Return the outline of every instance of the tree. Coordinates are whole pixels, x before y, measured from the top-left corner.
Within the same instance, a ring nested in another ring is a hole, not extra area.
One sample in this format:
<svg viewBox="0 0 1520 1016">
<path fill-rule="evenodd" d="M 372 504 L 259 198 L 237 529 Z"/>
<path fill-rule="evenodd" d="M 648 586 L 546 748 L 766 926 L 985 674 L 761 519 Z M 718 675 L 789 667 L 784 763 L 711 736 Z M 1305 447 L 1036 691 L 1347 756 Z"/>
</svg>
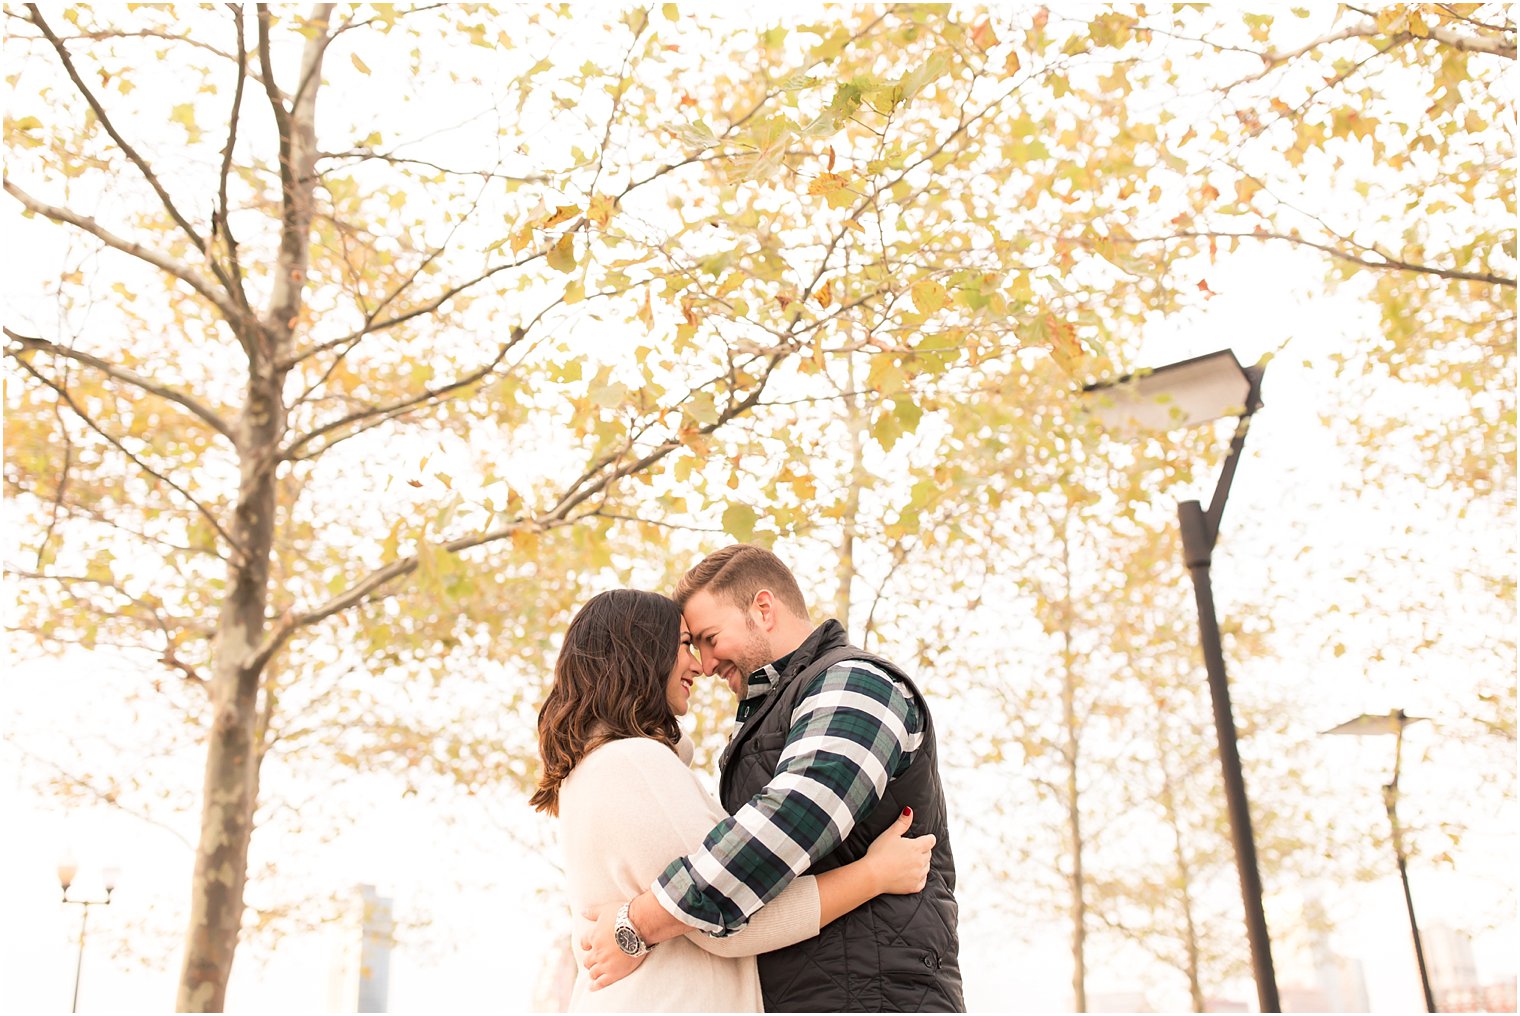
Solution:
<svg viewBox="0 0 1520 1016">
<path fill-rule="evenodd" d="M 459 773 L 488 749 L 481 736 L 445 737 L 386 719 L 380 695 L 349 695 L 344 675 L 381 665 L 402 679 L 509 638 L 506 654 L 533 657 L 583 584 L 609 562 L 614 522 L 673 507 L 672 478 L 700 501 L 724 470 L 693 471 L 719 432 L 753 411 L 782 364 L 815 369 L 833 355 L 833 336 L 929 323 L 938 307 L 901 308 L 886 266 L 900 244 L 871 245 L 858 273 L 834 278 L 833 252 L 863 230 L 860 213 L 912 206 L 931 186 L 927 153 L 965 144 L 975 119 L 911 118 L 865 188 L 826 172 L 795 193 L 794 146 L 849 129 L 873 140 L 939 74 L 982 72 L 986 46 L 963 48 L 967 27 L 918 13 L 863 13 L 855 24 L 816 30 L 817 44 L 763 32 L 768 64 L 788 75 L 733 80 L 721 63 L 684 81 L 726 124 L 688 126 L 677 140 L 638 130 L 649 110 L 675 98 L 660 62 L 670 59 L 641 11 L 622 19 L 618 58 L 567 73 L 540 59 L 502 88 L 519 106 L 495 148 L 527 151 L 535 125 L 592 128 L 590 152 L 571 146 L 516 172 L 517 151 L 482 165 L 422 157 L 354 105 L 318 138 L 318 117 L 336 77 L 352 92 L 386 80 L 369 66 L 402 68 L 398 81 L 425 80 L 438 59 L 419 44 L 421 18 L 442 19 L 484 49 L 507 39 L 477 11 L 314 8 L 303 18 L 235 6 L 185 25 L 167 10 L 144 9 L 120 25 L 86 9 L 11 11 L 23 107 L 9 125 L 15 160 L 5 190 L 33 219 L 58 225 L 87 261 L 52 278 L 58 316 L 34 306 L 7 331 L 9 362 L 26 383 L 11 390 L 7 485 L 30 519 L 21 625 L 47 645 L 152 646 L 162 665 L 207 699 L 187 709 L 209 733 L 180 1008 L 221 1009 L 238 935 L 263 760 L 315 718 L 340 726 L 336 757 Z M 880 41 L 917 41 L 885 78 L 841 85 L 811 120 L 791 120 L 808 68 L 843 57 L 874 61 Z M 600 350 L 587 334 L 598 319 L 640 323 L 669 337 L 659 344 Z M 171 63 L 208 98 L 168 103 L 131 68 Z M 772 194 L 816 242 L 783 247 L 749 205 Z M 956 316 L 988 321 L 994 308 L 975 272 L 958 285 Z M 405 447 L 415 432 L 416 476 L 363 461 Z M 521 54 L 557 31 L 536 13 L 515 25 Z M 477 451 L 485 427 L 509 433 L 507 462 Z M 759 513 L 729 508 L 725 528 L 745 538 Z M 157 111 L 177 133 L 156 140 L 138 125 Z M 532 589 L 532 605 L 504 618 L 493 610 Z M 681 187 L 681 173 L 710 174 L 711 192 Z M 677 214 L 639 203 L 652 185 Z M 480 469 L 475 483 L 456 481 L 458 464 Z M 468 84 L 471 69 L 453 67 L 445 79 Z"/>
<path fill-rule="evenodd" d="M 306 17 L 236 5 L 213 11 L 8 8 L 8 179 L 42 283 L 7 327 L 7 489 L 23 519 L 20 627 L 46 646 L 151 647 L 163 693 L 209 739 L 181 1008 L 220 1008 L 237 939 L 264 762 L 358 765 L 462 784 L 528 780 L 531 734 L 501 734 L 485 716 L 530 714 L 555 631 L 583 592 L 665 548 L 673 526 L 764 540 L 787 536 L 886 549 L 860 569 L 831 569 L 843 605 L 858 574 L 878 589 L 866 625 L 888 631 L 922 601 L 890 592 L 931 555 L 964 549 L 1031 475 L 980 490 L 987 463 L 958 460 L 990 431 L 978 409 L 1015 410 L 1034 364 L 1045 400 L 1132 360 L 1145 324 L 1207 298 L 1207 259 L 1237 243 L 1309 241 L 1382 294 L 1395 350 L 1347 357 L 1345 369 L 1376 378 L 1390 366 L 1463 391 L 1482 412 L 1455 476 L 1501 486 L 1514 427 L 1500 327 L 1512 314 L 1513 191 L 1490 163 L 1505 145 L 1484 86 L 1513 51 L 1513 32 L 1466 8 L 1442 22 L 1422 7 L 1283 45 L 1284 26 L 1253 15 L 1007 12 L 858 8 L 824 22 L 682 17 L 672 4 L 603 21 L 564 10 L 316 5 Z M 1369 136 L 1397 173 L 1351 157 L 1361 125 L 1324 104 L 1365 69 L 1306 90 L 1349 47 L 1369 47 L 1387 81 L 1417 80 L 1440 98 L 1429 135 L 1378 125 Z M 1339 159 L 1368 193 L 1414 195 L 1442 228 L 1436 239 L 1390 245 L 1397 216 L 1308 236 L 1287 200 L 1323 160 Z M 507 685 L 418 711 L 407 690 L 476 670 L 480 658 L 499 660 Z M 1046 461 L 1068 449 L 1013 411 L 1003 453 Z M 1402 321 L 1442 319 L 1476 293 L 1471 327 L 1404 333 Z M 1225 99 L 1185 117 L 1156 103 L 1198 85 Z M 1264 88 L 1290 110 L 1257 132 L 1241 114 Z M 1228 77 L 1235 59 L 1265 61 L 1268 75 Z M 912 478 L 906 497 L 888 480 L 898 465 Z M 1421 57 L 1439 46 L 1438 77 Z M 839 447 L 839 405 L 852 439 Z"/>
</svg>

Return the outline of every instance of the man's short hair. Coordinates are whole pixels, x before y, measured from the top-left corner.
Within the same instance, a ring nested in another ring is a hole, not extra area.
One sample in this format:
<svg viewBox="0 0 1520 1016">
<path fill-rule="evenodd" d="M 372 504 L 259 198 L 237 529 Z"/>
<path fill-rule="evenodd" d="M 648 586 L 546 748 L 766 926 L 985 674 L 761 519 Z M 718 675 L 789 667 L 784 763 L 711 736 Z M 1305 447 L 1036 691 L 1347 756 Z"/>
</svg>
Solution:
<svg viewBox="0 0 1520 1016">
<path fill-rule="evenodd" d="M 802 619 L 809 617 L 806 602 L 791 570 L 771 551 L 755 545 L 735 544 L 711 554 L 686 573 L 676 588 L 673 598 L 683 609 L 689 599 L 699 591 L 705 590 L 717 600 L 726 600 L 741 609 L 748 609 L 759 590 L 767 589 L 783 604 Z"/>
</svg>

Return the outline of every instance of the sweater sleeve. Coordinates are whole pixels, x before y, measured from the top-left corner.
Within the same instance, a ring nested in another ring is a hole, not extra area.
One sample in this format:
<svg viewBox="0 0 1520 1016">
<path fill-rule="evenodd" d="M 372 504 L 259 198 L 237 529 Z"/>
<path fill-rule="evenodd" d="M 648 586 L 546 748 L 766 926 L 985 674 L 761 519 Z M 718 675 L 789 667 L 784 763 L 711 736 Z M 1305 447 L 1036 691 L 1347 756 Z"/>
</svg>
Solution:
<svg viewBox="0 0 1520 1016">
<path fill-rule="evenodd" d="M 672 860 L 700 848 L 704 837 L 725 814 L 671 749 L 651 739 L 635 738 L 608 743 L 582 762 L 581 771 L 565 787 L 561 797 L 562 835 L 579 845 L 571 851 L 571 863 L 605 865 L 622 900 L 630 899 L 646 888 Z M 720 939 L 696 930 L 685 936 L 694 944 L 713 954 L 730 957 L 754 955 L 787 946 L 819 934 L 820 906 L 816 878 L 802 876 L 754 916 L 743 931 Z M 585 901 L 592 904 L 614 902 L 610 899 Z"/>
<path fill-rule="evenodd" d="M 797 877 L 777 896 L 752 917 L 743 929 L 728 936 L 716 937 L 699 930 L 688 932 L 685 937 L 694 944 L 713 954 L 726 957 L 750 956 L 779 949 L 816 936 L 820 930 L 820 901 L 816 877 L 810 875 Z"/>
</svg>

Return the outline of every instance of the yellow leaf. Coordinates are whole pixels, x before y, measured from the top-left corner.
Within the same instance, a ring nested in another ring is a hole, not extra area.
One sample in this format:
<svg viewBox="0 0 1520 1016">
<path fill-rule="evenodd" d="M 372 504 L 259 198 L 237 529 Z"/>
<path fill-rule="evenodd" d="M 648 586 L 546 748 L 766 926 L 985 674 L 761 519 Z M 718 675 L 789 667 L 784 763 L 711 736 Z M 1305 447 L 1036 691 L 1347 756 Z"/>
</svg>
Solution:
<svg viewBox="0 0 1520 1016">
<path fill-rule="evenodd" d="M 815 300 L 820 308 L 826 309 L 832 305 L 834 301 L 832 282 L 823 282 L 815 293 Z"/>
<path fill-rule="evenodd" d="M 947 292 L 942 284 L 932 279 L 924 279 L 914 284 L 911 293 L 914 306 L 921 314 L 928 315 L 933 313 L 945 305 L 947 301 Z"/>
<path fill-rule="evenodd" d="M 1046 313 L 1045 320 L 1052 358 L 1067 374 L 1075 379 L 1079 377 L 1081 362 L 1086 355 L 1081 343 L 1076 339 L 1073 326 L 1052 314 Z"/>
<path fill-rule="evenodd" d="M 587 210 L 587 217 L 589 221 L 598 226 L 605 226 L 612 216 L 614 209 L 614 199 L 607 195 L 595 195 L 589 203 Z"/>
<path fill-rule="evenodd" d="M 1011 49 L 1005 61 L 1004 71 L 1007 76 L 1011 76 L 1017 73 L 1021 68 L 1021 62 L 1018 53 Z"/>
<path fill-rule="evenodd" d="M 368 75 L 371 73 L 370 69 L 356 53 L 351 55 L 351 61 L 354 67 L 363 75 Z"/>
<path fill-rule="evenodd" d="M 827 172 L 821 174 L 809 183 L 807 192 L 809 196 L 829 195 L 846 187 L 849 181 L 843 176 L 837 173 Z"/>
<path fill-rule="evenodd" d="M 570 273 L 575 268 L 574 233 L 567 233 L 547 251 L 546 260 L 549 267 L 564 273 Z"/>
<path fill-rule="evenodd" d="M 580 210 L 577 205 L 562 205 L 553 213 L 540 223 L 541 228 L 548 229 L 565 221 L 577 214 Z"/>
<path fill-rule="evenodd" d="M 740 542 L 747 542 L 751 539 L 758 516 L 754 509 L 742 504 L 734 504 L 724 511 L 722 521 L 723 527 L 726 532 Z"/>
</svg>

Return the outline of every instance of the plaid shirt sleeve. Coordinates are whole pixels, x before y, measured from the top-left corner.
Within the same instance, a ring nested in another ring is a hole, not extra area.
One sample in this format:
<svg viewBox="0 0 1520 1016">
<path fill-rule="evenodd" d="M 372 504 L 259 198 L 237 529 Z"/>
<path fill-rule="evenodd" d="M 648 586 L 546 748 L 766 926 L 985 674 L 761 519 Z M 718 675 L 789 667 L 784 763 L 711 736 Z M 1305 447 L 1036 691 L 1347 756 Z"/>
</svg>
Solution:
<svg viewBox="0 0 1520 1016">
<path fill-rule="evenodd" d="M 691 926 L 720 937 L 740 930 L 750 917 L 816 861 L 829 854 L 879 802 L 888 779 L 906 766 L 922 739 L 922 721 L 908 696 L 890 677 L 866 663 L 849 660 L 822 673 L 798 700 L 776 773 L 766 788 L 708 834 L 701 849 L 670 864 L 651 889 L 665 908 Z"/>
</svg>

